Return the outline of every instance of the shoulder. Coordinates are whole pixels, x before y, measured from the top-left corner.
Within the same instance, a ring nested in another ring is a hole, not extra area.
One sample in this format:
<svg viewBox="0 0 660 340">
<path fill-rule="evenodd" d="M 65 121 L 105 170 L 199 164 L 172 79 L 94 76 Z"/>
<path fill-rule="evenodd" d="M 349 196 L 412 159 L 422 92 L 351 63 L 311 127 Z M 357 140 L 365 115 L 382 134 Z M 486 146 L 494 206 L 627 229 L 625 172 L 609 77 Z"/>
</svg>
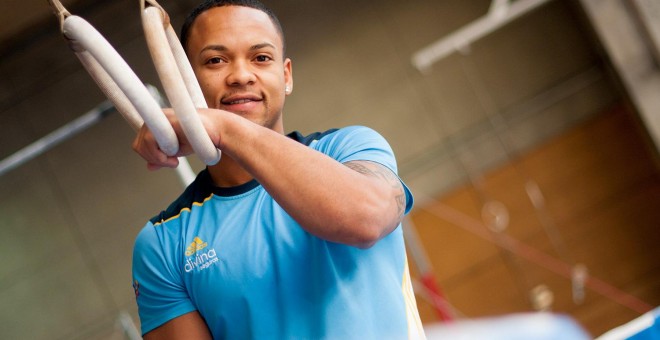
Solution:
<svg viewBox="0 0 660 340">
<path fill-rule="evenodd" d="M 370 150 L 383 150 L 389 154 L 393 154 L 391 148 L 383 136 L 374 130 L 364 126 L 349 126 L 344 128 L 328 130 L 324 132 L 316 132 L 305 136 L 298 132 L 294 132 L 288 135 L 291 138 L 330 156 L 342 162 L 347 161 L 340 158 L 353 154 L 355 152 Z"/>
<path fill-rule="evenodd" d="M 398 169 L 396 159 L 393 150 L 385 138 L 378 132 L 368 127 L 362 126 L 349 126 L 344 128 L 331 130 L 321 133 L 315 133 L 308 136 L 303 136 L 296 132 L 298 138 L 307 141 L 307 145 L 316 150 L 329 156 L 342 163 L 347 163 L 353 161 L 367 161 L 377 163 L 391 170 L 394 174 L 398 176 Z M 406 213 L 412 208 L 413 200 L 412 194 L 407 186 L 401 180 L 406 196 Z"/>
<path fill-rule="evenodd" d="M 143 252 L 157 243 L 158 236 L 153 224 L 150 220 L 140 231 L 137 235 L 135 239 L 134 252 Z"/>
<path fill-rule="evenodd" d="M 383 137 L 376 131 L 368 127 L 355 125 L 357 126 L 351 126 L 340 128 L 335 128 L 320 132 L 316 132 L 305 135 L 300 132 L 296 131 L 287 134 L 288 137 L 303 144 L 310 146 L 320 141 L 325 140 L 343 139 L 348 137 L 355 138 L 376 138 L 383 139 Z"/>
<path fill-rule="evenodd" d="M 330 134 L 326 134 L 315 143 L 310 146 L 342 163 L 359 160 L 364 160 L 377 162 L 385 165 L 396 172 L 396 163 L 393 150 L 385 138 L 378 132 L 368 127 L 362 126 L 350 126 L 336 130 Z"/>
<path fill-rule="evenodd" d="M 330 129 L 323 132 L 315 132 L 308 135 L 304 135 L 298 131 L 294 131 L 286 135 L 293 140 L 305 145 L 309 146 L 313 143 L 324 137 L 332 134 L 338 131 L 338 129 Z"/>
<path fill-rule="evenodd" d="M 162 228 L 159 228 L 149 221 L 139 232 L 135 239 L 133 251 L 133 263 L 134 269 L 138 269 L 143 270 L 141 264 L 149 263 L 164 256 L 171 248 L 162 243 L 171 237 L 162 234 Z"/>
</svg>

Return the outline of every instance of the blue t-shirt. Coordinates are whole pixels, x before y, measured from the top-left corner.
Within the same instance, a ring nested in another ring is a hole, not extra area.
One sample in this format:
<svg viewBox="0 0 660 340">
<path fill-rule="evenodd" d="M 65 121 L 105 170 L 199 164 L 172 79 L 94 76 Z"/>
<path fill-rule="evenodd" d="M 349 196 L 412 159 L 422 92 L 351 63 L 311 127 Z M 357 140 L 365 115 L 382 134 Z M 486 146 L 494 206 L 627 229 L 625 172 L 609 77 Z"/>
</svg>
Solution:
<svg viewBox="0 0 660 340">
<path fill-rule="evenodd" d="M 298 339 L 383 339 L 424 338 L 410 281 L 401 226 L 366 250 L 326 241 L 308 233 L 280 207 L 256 180 L 229 189 L 214 187 L 206 169 L 169 208 L 150 220 L 136 238 L 133 262 L 133 279 L 143 334 L 181 315 L 197 310 L 205 320 L 215 339 L 268 339 L 275 338 Z M 350 127 L 304 137 L 294 132 L 290 137 L 343 163 L 356 160 L 376 161 L 397 173 L 394 155 L 386 141 L 376 131 L 363 127 Z M 412 207 L 412 196 L 404 184 L 407 199 L 406 212 Z"/>
</svg>

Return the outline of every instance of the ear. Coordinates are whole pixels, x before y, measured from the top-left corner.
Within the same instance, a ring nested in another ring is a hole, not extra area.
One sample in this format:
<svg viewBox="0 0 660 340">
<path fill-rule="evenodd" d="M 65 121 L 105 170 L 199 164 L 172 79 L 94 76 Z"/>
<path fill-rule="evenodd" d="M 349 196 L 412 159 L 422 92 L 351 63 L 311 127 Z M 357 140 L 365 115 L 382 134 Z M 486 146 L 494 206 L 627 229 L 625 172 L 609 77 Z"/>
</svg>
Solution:
<svg viewBox="0 0 660 340">
<path fill-rule="evenodd" d="M 286 58 L 284 62 L 284 70 L 285 90 L 285 94 L 288 95 L 292 93 L 293 89 L 293 82 L 292 67 L 292 63 L 291 59 L 287 58 Z"/>
</svg>

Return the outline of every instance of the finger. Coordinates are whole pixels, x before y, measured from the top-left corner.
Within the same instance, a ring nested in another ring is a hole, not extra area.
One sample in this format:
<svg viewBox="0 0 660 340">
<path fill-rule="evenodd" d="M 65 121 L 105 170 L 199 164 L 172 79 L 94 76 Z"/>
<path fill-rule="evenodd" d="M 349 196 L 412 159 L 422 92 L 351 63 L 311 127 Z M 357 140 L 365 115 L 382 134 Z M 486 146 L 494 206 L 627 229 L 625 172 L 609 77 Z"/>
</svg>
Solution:
<svg viewBox="0 0 660 340">
<path fill-rule="evenodd" d="M 152 163 L 147 163 L 147 169 L 150 171 L 154 171 L 158 170 L 162 168 L 162 166 Z"/>
<path fill-rule="evenodd" d="M 162 165 L 162 166 L 170 168 L 176 168 L 179 164 L 178 157 L 172 156 L 167 156 L 165 160 L 161 163 Z"/>
<path fill-rule="evenodd" d="M 150 170 L 158 170 L 162 168 L 176 168 L 179 164 L 178 158 L 176 157 L 167 157 L 166 159 L 157 161 L 158 162 L 147 162 L 147 169 Z"/>
</svg>

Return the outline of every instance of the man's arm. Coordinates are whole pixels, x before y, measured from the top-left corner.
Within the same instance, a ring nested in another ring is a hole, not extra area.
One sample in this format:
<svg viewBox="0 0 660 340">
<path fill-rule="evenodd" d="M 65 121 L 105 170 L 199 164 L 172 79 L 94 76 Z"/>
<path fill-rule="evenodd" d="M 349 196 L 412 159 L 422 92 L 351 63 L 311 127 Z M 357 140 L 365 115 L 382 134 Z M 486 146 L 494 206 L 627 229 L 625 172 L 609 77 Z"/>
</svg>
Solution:
<svg viewBox="0 0 660 340">
<path fill-rule="evenodd" d="M 396 202 L 398 218 L 396 224 L 398 225 L 403 217 L 405 212 L 406 202 L 406 197 L 403 186 L 399 178 L 390 169 L 383 165 L 375 162 L 367 161 L 350 161 L 343 164 L 352 169 L 366 176 L 374 178 L 378 180 L 383 184 L 390 185 L 394 193 L 394 198 Z"/>
<path fill-rule="evenodd" d="M 199 110 L 213 143 L 238 164 L 262 184 L 278 203 L 308 232 L 326 240 L 366 248 L 391 232 L 400 223 L 405 205 L 405 196 L 402 185 L 396 176 L 385 166 L 367 161 L 352 161 L 344 165 L 325 155 L 272 130 L 260 126 L 229 112 L 209 109 Z M 150 168 L 176 165 L 176 159 L 167 157 L 158 150 L 149 133 L 142 129 L 133 147 L 150 164 Z M 178 136 L 182 136 L 175 118 L 171 117 Z M 182 141 L 183 153 L 190 151 L 183 136 Z"/>
<path fill-rule="evenodd" d="M 194 339 L 198 340 L 213 339 L 206 324 L 203 319 L 196 310 L 173 319 L 145 334 L 143 338 L 146 340 L 163 340 Z"/>
</svg>

